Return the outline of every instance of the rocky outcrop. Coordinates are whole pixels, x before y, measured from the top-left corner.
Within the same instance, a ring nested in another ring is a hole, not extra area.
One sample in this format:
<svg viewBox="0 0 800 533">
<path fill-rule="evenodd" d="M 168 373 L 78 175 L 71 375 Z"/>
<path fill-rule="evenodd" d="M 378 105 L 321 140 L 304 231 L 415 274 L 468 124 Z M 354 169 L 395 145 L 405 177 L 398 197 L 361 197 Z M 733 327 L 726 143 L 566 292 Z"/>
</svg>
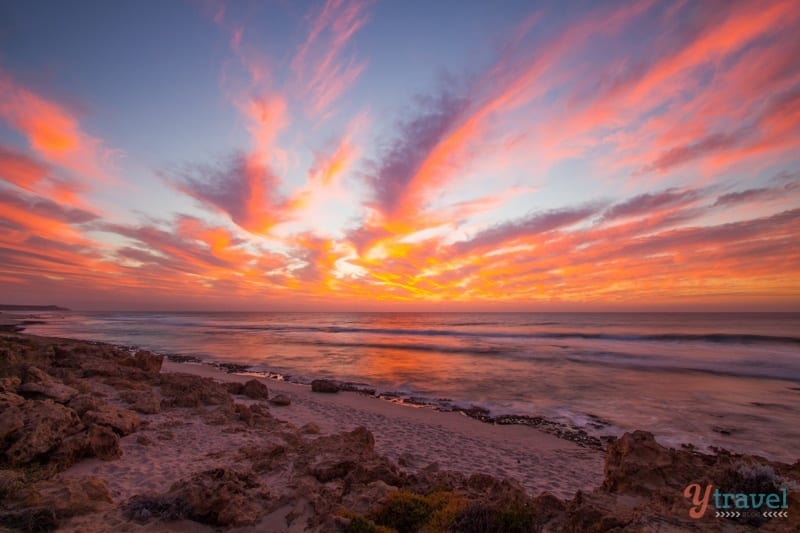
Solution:
<svg viewBox="0 0 800 533">
<path fill-rule="evenodd" d="M 82 417 L 83 422 L 87 424 L 95 424 L 109 427 L 122 436 L 128 435 L 136 431 L 141 423 L 141 420 L 137 414 L 132 411 L 107 404 L 102 404 L 93 410 L 86 411 Z"/>
<path fill-rule="evenodd" d="M 119 395 L 130 404 L 133 410 L 143 414 L 158 414 L 161 410 L 162 398 L 160 392 L 149 387 L 147 389 L 141 390 L 135 390 L 125 391 Z"/>
<path fill-rule="evenodd" d="M 226 388 L 212 379 L 186 374 L 174 374 L 161 374 L 161 387 L 162 403 L 171 407 L 196 407 L 207 405 L 232 406 L 233 402 Z"/>
<path fill-rule="evenodd" d="M 70 387 L 55 379 L 42 370 L 34 366 L 31 366 L 24 369 L 24 379 L 22 384 L 17 387 L 16 392 L 20 395 L 30 399 L 50 399 L 56 402 L 65 403 L 80 393 L 75 388 Z"/>
<path fill-rule="evenodd" d="M 311 384 L 312 392 L 327 393 L 335 393 L 339 392 L 340 388 L 336 383 L 330 380 L 324 379 L 317 379 L 313 380 Z"/>
<path fill-rule="evenodd" d="M 120 436 L 108 426 L 92 424 L 89 428 L 65 438 L 52 454 L 50 461 L 63 470 L 74 464 L 82 459 L 94 457 L 107 461 L 118 459 L 123 455 L 120 446 Z"/>
<path fill-rule="evenodd" d="M 125 504 L 125 513 L 128 518 L 144 524 L 153 518 L 164 520 L 189 519 L 200 523 L 214 526 L 233 527 L 254 525 L 265 512 L 265 504 L 269 499 L 269 492 L 261 487 L 255 477 L 251 474 L 231 469 L 220 468 L 201 472 L 173 484 L 168 493 L 157 496 L 136 496 Z"/>
<path fill-rule="evenodd" d="M 252 399 L 261 400 L 267 400 L 269 397 L 268 387 L 260 381 L 255 379 L 252 379 L 243 384 L 241 395 L 242 394 Z"/>
<path fill-rule="evenodd" d="M 9 407 L 21 405 L 25 402 L 25 398 L 13 392 L 7 391 L 2 391 L 0 394 L 0 411 L 4 410 Z"/>
<path fill-rule="evenodd" d="M 243 390 L 244 384 L 240 382 L 224 382 L 223 387 L 227 390 L 229 394 L 241 395 Z"/>
<path fill-rule="evenodd" d="M 608 448 L 605 465 L 605 480 L 602 488 L 611 493 L 634 494 L 649 494 L 656 490 L 667 488 L 682 490 L 689 482 L 702 480 L 708 474 L 708 466 L 701 456 L 664 448 L 656 442 L 652 434 L 643 431 L 624 434 Z"/>
<path fill-rule="evenodd" d="M 119 365 L 134 367 L 142 370 L 148 374 L 153 375 L 159 375 L 163 361 L 163 355 L 155 354 L 145 350 L 140 350 L 130 357 L 124 358 L 119 361 Z"/>
<path fill-rule="evenodd" d="M 5 441 L 11 443 L 5 451 L 5 456 L 11 465 L 20 465 L 29 462 L 38 455 L 45 454 L 61 443 L 63 439 L 80 431 L 84 427 L 74 410 L 48 400 L 42 401 L 30 400 L 19 406 L 10 407 L 3 412 L 3 419 L 15 421 L 16 429 L 6 436 Z M 22 427 L 18 427 L 18 422 L 21 418 L 23 422 Z"/>
<path fill-rule="evenodd" d="M 37 483 L 22 490 L 9 499 L 0 511 L 0 525 L 21 531 L 49 531 L 57 529 L 62 521 L 69 518 L 102 510 L 108 507 L 113 501 L 105 480 L 90 477 L 82 479 L 55 479 Z"/>
<path fill-rule="evenodd" d="M 11 377 L 6 377 L 0 378 L 0 392 L 9 392 L 14 393 L 21 384 L 21 379 L 16 376 Z"/>
<path fill-rule="evenodd" d="M 719 451 L 714 456 L 660 446 L 649 432 L 629 432 L 609 445 L 603 484 L 565 502 L 547 493 L 531 498 L 519 484 L 480 473 L 470 476 L 429 466 L 409 453 L 399 459 L 405 470 L 376 452 L 374 436 L 364 428 L 320 436 L 321 428 L 312 422 L 298 428 L 273 416 L 266 401 L 233 402 L 231 394 L 242 394 L 254 400 L 268 400 L 273 406 L 289 403 L 284 394 L 271 397 L 261 381 L 221 384 L 195 375 L 157 374 L 161 359 L 129 349 L 19 336 L 18 351 L 8 349 L 9 340 L 0 337 L 0 530 L 187 529 L 202 527 L 198 523 L 220 530 L 243 527 L 253 531 L 800 531 L 800 514 L 789 518 L 715 518 L 712 507 L 702 520 L 689 518 L 690 501 L 682 495 L 687 483 L 710 484 L 724 492 L 775 492 L 779 487 L 797 487 L 800 467 Z M 202 436 L 207 430 L 230 436 L 234 446 L 188 452 L 177 482 L 115 504 L 103 479 L 75 479 L 76 469 L 59 476 L 56 473 L 91 456 L 112 462 L 122 455 L 122 441 L 132 460 L 139 453 L 159 454 L 164 446 L 182 446 L 187 435 Z M 81 390 L 63 405 L 50 399 L 25 399 L 17 393 L 26 384 L 61 383 Z M 333 391 L 337 384 L 319 379 L 311 389 Z M 790 510 L 800 508 L 798 492 L 789 492 Z M 121 439 L 140 427 L 138 438 Z"/>
<path fill-rule="evenodd" d="M 63 403 L 67 402 L 79 394 L 79 391 L 62 383 L 53 381 L 47 382 L 25 383 L 18 388 L 18 393 L 27 398 L 36 399 L 50 399 L 56 402 Z"/>
</svg>

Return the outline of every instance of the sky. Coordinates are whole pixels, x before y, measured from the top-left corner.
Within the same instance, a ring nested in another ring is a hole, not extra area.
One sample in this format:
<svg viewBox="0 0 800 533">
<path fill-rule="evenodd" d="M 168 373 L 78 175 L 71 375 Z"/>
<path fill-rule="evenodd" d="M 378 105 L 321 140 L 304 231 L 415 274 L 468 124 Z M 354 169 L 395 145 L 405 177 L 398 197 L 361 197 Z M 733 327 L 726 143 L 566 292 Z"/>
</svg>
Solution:
<svg viewBox="0 0 800 533">
<path fill-rule="evenodd" d="M 4 1 L 0 2 L 0 304 L 57 304 L 85 310 L 494 311 L 800 311 L 800 20 L 797 1 L 465 2 L 175 0 L 157 1 Z"/>
</svg>

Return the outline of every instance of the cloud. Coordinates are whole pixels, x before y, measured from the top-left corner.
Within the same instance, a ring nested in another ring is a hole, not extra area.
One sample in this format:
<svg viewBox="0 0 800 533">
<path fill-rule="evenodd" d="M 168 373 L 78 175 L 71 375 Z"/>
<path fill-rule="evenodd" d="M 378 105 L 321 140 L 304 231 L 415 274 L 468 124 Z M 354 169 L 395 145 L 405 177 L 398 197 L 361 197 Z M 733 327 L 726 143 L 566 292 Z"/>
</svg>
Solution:
<svg viewBox="0 0 800 533">
<path fill-rule="evenodd" d="M 732 148 L 739 144 L 745 135 L 741 134 L 713 134 L 705 137 L 695 142 L 689 143 L 671 148 L 665 152 L 649 165 L 640 171 L 645 172 L 656 171 L 665 172 L 679 165 L 698 159 L 703 158 L 713 153 Z"/>
<path fill-rule="evenodd" d="M 747 189 L 724 194 L 717 197 L 714 206 L 727 206 L 743 204 L 750 204 L 761 201 L 770 201 L 780 199 L 784 199 L 796 193 L 800 192 L 800 182 L 796 181 L 791 181 L 780 187 L 764 187 Z"/>
<path fill-rule="evenodd" d="M 444 92 L 437 97 L 419 97 L 418 102 L 419 107 L 414 118 L 400 123 L 398 136 L 386 149 L 376 167 L 366 178 L 373 191 L 377 209 L 390 217 L 406 199 L 410 186 L 431 154 L 444 139 L 463 115 L 467 107 L 467 100 Z"/>
<path fill-rule="evenodd" d="M 102 141 L 85 133 L 81 128 L 78 119 L 67 109 L 55 102 L 44 98 L 18 83 L 9 76 L 0 70 L 0 118 L 24 135 L 32 149 L 47 162 L 61 167 L 73 173 L 78 177 L 105 180 L 111 179 L 105 168 L 113 152 L 105 147 Z"/>
<path fill-rule="evenodd" d="M 602 218 L 603 221 L 611 221 L 619 218 L 635 216 L 651 213 L 662 209 L 679 207 L 696 202 L 700 199 L 699 191 L 690 189 L 688 190 L 668 189 L 654 193 L 645 193 L 613 205 L 604 212 Z"/>
<path fill-rule="evenodd" d="M 599 213 L 602 208 L 601 204 L 593 203 L 582 206 L 561 208 L 532 213 L 519 219 L 499 224 L 479 233 L 469 240 L 458 242 L 454 245 L 459 252 L 472 252 L 476 250 L 500 246 L 509 241 L 526 236 L 536 236 L 567 227 L 587 219 Z"/>
<path fill-rule="evenodd" d="M 0 187 L 0 203 L 4 208 L 4 210 L 20 210 L 39 217 L 50 219 L 70 224 L 81 224 L 95 220 L 99 217 L 96 214 L 85 210 L 58 204 L 48 199 L 28 194 L 28 195 L 16 192 L 4 187 Z"/>
<path fill-rule="evenodd" d="M 215 165 L 193 165 L 167 178 L 177 189 L 193 197 L 205 205 L 213 208 L 229 216 L 234 223 L 253 233 L 268 233 L 271 228 L 285 219 L 282 200 L 278 198 L 277 189 L 279 181 L 268 168 L 257 163 L 250 156 L 240 153 L 232 155 Z"/>
<path fill-rule="evenodd" d="M 353 85 L 366 66 L 365 62 L 343 57 L 347 46 L 357 32 L 367 21 L 366 8 L 370 2 L 339 0 L 326 0 L 322 8 L 307 17 L 309 26 L 307 37 L 291 61 L 291 68 L 297 78 L 296 83 L 303 94 L 307 95 L 305 103 L 309 114 L 322 119 L 331 112 L 332 105 Z"/>
</svg>

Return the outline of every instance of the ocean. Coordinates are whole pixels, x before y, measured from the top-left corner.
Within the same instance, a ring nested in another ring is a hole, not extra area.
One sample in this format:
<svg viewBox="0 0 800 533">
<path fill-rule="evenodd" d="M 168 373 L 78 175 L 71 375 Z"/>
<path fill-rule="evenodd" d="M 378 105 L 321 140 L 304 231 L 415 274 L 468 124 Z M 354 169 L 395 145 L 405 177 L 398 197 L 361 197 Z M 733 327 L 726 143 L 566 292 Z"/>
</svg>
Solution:
<svg viewBox="0 0 800 533">
<path fill-rule="evenodd" d="M 374 313 L 49 312 L 36 314 L 47 323 L 28 326 L 27 333 L 118 343 L 170 354 L 193 356 L 203 360 L 248 365 L 254 371 L 297 382 L 323 377 L 373 388 L 387 398 L 440 408 L 484 407 L 493 415 L 537 416 L 583 430 L 596 437 L 618 436 L 626 430 L 641 429 L 653 432 L 661 443 L 673 446 L 690 443 L 703 450 L 714 446 L 791 462 L 800 459 L 800 313 Z"/>
</svg>

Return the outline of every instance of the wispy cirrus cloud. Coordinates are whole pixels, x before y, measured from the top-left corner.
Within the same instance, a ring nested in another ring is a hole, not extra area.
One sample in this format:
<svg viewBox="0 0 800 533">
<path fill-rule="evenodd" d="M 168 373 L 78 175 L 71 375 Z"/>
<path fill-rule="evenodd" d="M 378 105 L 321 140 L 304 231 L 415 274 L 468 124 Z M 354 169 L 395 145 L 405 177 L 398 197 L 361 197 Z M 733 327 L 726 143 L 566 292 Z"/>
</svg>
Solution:
<svg viewBox="0 0 800 533">
<path fill-rule="evenodd" d="M 371 2 L 360 0 L 326 0 L 321 7 L 312 9 L 307 17 L 308 27 L 307 37 L 299 47 L 291 62 L 291 69 L 296 77 L 295 84 L 303 94 L 307 95 L 305 106 L 312 117 L 324 118 L 332 112 L 332 107 L 355 82 L 366 66 L 365 60 L 357 60 L 354 56 L 346 57 L 346 49 L 356 34 L 368 20 L 367 9 Z"/>
</svg>

